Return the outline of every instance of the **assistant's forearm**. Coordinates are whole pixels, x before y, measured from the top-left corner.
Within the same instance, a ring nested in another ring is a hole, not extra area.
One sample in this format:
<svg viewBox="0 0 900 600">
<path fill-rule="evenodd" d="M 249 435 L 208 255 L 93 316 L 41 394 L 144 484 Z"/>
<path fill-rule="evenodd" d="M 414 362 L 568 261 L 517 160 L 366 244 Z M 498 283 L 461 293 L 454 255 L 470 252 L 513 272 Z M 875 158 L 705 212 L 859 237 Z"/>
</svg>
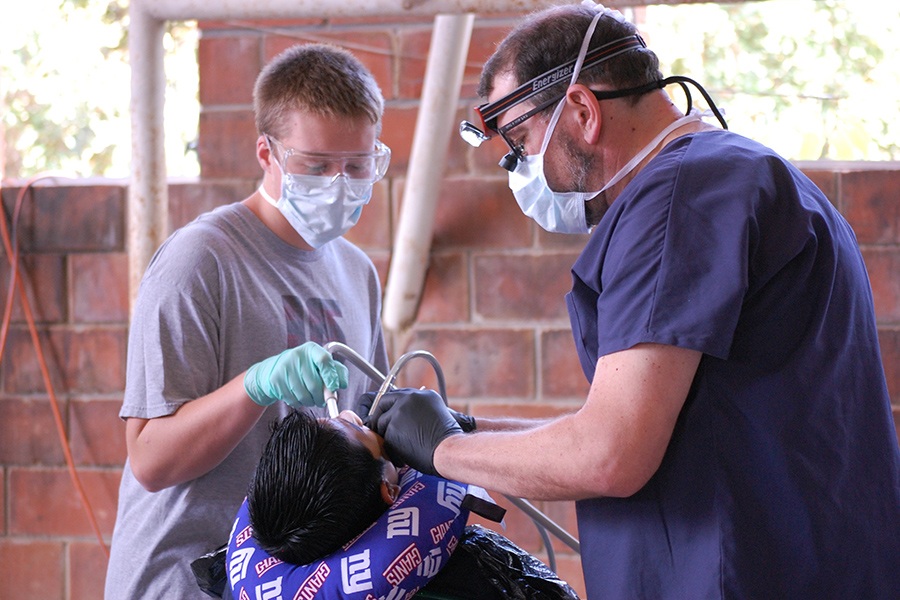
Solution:
<svg viewBox="0 0 900 600">
<path fill-rule="evenodd" d="M 245 393 L 240 375 L 215 392 L 184 404 L 173 415 L 148 420 L 130 419 L 126 426 L 128 454 L 132 469 L 139 482 L 151 492 L 202 476 L 220 464 L 258 421 L 265 409 L 253 403 Z"/>
</svg>

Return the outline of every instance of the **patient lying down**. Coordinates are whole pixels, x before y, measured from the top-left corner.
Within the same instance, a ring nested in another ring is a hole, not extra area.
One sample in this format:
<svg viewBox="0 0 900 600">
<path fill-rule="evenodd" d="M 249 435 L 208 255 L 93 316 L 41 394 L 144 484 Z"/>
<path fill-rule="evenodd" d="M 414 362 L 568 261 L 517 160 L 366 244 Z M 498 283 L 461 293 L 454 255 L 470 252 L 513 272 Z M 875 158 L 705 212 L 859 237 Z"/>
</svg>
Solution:
<svg viewBox="0 0 900 600">
<path fill-rule="evenodd" d="M 346 548 L 346 544 L 371 527 L 394 503 L 400 491 L 400 472 L 385 454 L 384 439 L 363 425 L 362 421 L 353 411 L 344 411 L 335 419 L 318 419 L 304 412 L 294 411 L 276 424 L 252 479 L 246 502 L 252 534 L 260 548 L 270 556 L 293 565 L 310 565 Z M 425 580 L 425 589 L 441 596 L 474 600 L 501 600 L 514 590 L 522 597 L 568 600 L 577 600 L 576 593 L 541 562 L 499 534 L 476 525 L 458 529 L 459 538 L 453 541 L 448 549 L 452 554 L 447 562 Z M 379 559 L 391 562 L 390 549 L 372 547 L 370 557 L 373 580 L 382 583 L 374 563 Z M 238 551 L 234 548 L 231 571 L 241 566 Z M 264 570 L 272 563 L 264 560 L 259 569 Z M 410 480 L 404 479 L 404 490 L 411 484 Z M 429 530 L 424 527 L 423 534 L 430 538 Z M 434 510 L 446 510 L 435 503 Z M 463 519 L 467 513 L 455 512 Z M 231 579 L 233 589 L 239 581 Z M 439 544 L 448 543 L 448 535 Z M 358 597 L 379 597 L 362 594 Z M 346 578 L 352 584 L 349 571 Z"/>
<path fill-rule="evenodd" d="M 333 419 L 317 419 L 304 412 L 294 411 L 276 424 L 252 480 L 247 500 L 255 539 L 269 554 L 289 563 L 306 564 L 330 554 L 371 525 L 396 499 L 399 489 L 397 468 L 386 458 L 383 439 L 363 425 L 359 416 L 348 410 Z"/>
</svg>

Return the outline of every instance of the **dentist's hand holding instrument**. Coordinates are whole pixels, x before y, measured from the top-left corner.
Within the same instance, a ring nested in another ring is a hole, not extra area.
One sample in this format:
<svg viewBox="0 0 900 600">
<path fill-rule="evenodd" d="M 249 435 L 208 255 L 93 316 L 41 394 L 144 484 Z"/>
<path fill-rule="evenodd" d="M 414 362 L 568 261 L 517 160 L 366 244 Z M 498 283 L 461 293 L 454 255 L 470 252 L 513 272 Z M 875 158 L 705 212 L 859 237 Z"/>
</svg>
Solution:
<svg viewBox="0 0 900 600">
<path fill-rule="evenodd" d="M 454 418 L 461 428 L 464 433 L 469 433 L 475 431 L 477 427 L 476 420 L 474 416 L 454 410 L 448 406 L 447 410 Z M 358 399 L 358 407 L 357 411 L 360 417 L 367 419 L 377 394 L 373 391 L 360 395 Z M 426 390 L 423 387 L 418 390 Z"/>
<path fill-rule="evenodd" d="M 432 475 L 439 475 L 433 463 L 434 452 L 438 445 L 448 437 L 464 433 L 463 429 L 440 395 L 434 391 L 405 388 L 390 391 L 384 394 L 378 403 L 368 416 L 368 426 L 384 438 L 391 457 L 409 465 L 420 472 Z"/>
</svg>

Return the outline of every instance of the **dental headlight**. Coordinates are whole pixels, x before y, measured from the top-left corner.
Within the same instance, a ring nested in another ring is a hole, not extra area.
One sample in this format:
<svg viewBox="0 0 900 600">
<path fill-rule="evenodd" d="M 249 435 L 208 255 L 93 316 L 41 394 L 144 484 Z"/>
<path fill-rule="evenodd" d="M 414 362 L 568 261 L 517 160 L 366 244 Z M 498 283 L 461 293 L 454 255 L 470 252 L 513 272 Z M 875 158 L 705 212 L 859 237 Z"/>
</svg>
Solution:
<svg viewBox="0 0 900 600">
<path fill-rule="evenodd" d="M 491 136 L 487 135 L 475 125 L 469 121 L 463 120 L 459 126 L 459 133 L 463 140 L 467 142 L 470 145 L 477 148 L 485 141 L 491 139 Z"/>
</svg>

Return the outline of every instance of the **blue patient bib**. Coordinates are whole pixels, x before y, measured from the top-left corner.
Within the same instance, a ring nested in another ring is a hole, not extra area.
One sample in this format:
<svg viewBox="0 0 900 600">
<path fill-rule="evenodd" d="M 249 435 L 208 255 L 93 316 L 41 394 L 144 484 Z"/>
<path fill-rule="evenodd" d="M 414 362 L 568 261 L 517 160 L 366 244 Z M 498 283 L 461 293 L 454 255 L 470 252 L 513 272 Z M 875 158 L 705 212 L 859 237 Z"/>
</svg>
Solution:
<svg viewBox="0 0 900 600">
<path fill-rule="evenodd" d="M 394 600 L 410 597 L 429 582 L 448 561 L 462 535 L 469 513 L 461 504 L 467 492 L 467 485 L 423 474 L 407 467 L 401 474 L 400 495 L 387 511 L 370 527 L 333 554 L 306 565 L 289 564 L 271 556 L 258 545 L 253 535 L 246 498 L 240 508 L 229 538 L 226 561 L 228 580 L 234 598 L 240 600 L 294 600 L 323 599 Z"/>
</svg>

